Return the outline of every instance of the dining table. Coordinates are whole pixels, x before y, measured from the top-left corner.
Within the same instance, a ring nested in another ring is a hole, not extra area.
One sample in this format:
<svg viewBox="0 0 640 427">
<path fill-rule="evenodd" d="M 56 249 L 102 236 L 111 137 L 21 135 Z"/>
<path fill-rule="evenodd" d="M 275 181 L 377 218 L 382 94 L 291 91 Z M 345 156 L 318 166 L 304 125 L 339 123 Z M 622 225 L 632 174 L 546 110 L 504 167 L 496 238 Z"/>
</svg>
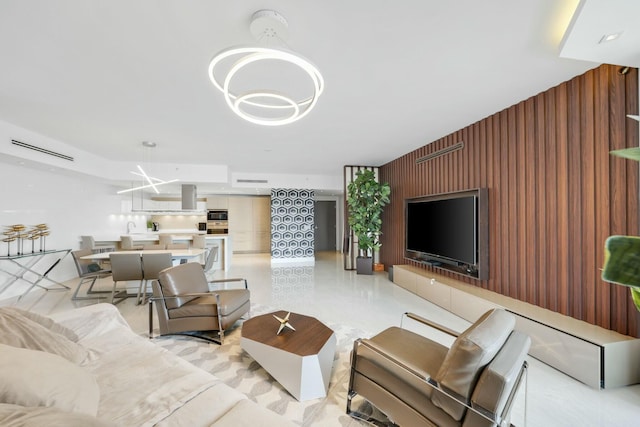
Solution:
<svg viewBox="0 0 640 427">
<path fill-rule="evenodd" d="M 111 252 L 101 252 L 95 253 L 81 257 L 80 259 L 86 259 L 98 261 L 109 260 L 109 255 L 112 253 L 125 254 L 129 253 L 142 255 L 143 254 L 171 253 L 172 259 L 177 260 L 186 260 L 199 257 L 207 251 L 204 249 L 200 249 L 195 248 L 191 249 L 168 249 L 164 250 L 160 249 L 148 250 L 130 250 Z"/>
</svg>

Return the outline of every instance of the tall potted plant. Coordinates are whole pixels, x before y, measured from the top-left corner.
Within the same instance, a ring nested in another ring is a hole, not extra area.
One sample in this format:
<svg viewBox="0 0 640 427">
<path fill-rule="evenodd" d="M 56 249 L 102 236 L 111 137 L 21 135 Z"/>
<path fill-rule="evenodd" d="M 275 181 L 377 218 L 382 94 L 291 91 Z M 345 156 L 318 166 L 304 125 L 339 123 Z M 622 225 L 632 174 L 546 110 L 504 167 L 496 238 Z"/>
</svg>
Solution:
<svg viewBox="0 0 640 427">
<path fill-rule="evenodd" d="M 637 310 L 640 311 L 640 237 L 636 236 L 621 236 L 617 235 L 608 237 L 605 243 L 605 259 L 602 271 L 602 279 L 607 282 L 615 284 L 629 287 L 632 299 Z M 609 152 L 613 155 L 633 160 L 640 162 L 640 147 L 633 147 L 624 149 L 616 150 Z M 630 118 L 640 121 L 640 116 L 629 116 Z"/>
<path fill-rule="evenodd" d="M 358 274 L 372 274 L 373 268 L 373 251 L 377 251 L 381 246 L 380 239 L 382 223 L 381 216 L 384 206 L 389 203 L 390 187 L 387 183 L 379 183 L 376 179 L 373 171 L 364 169 L 357 172 L 355 178 L 347 187 L 348 223 L 358 241 L 358 255 L 356 269 Z"/>
</svg>

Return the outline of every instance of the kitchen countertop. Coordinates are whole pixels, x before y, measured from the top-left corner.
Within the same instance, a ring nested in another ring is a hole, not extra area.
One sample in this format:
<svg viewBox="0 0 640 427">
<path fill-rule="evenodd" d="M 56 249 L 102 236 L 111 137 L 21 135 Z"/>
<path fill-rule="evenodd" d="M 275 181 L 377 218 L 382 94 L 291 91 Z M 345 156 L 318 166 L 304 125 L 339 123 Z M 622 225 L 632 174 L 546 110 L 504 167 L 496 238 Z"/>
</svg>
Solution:
<svg viewBox="0 0 640 427">
<path fill-rule="evenodd" d="M 195 234 L 204 234 L 206 239 L 221 239 L 228 238 L 230 234 L 207 234 L 201 231 L 175 230 L 167 230 L 165 231 L 161 231 L 155 232 L 151 231 L 135 233 L 135 232 L 129 234 L 125 233 L 117 235 L 112 232 L 110 233 L 98 233 L 93 235 L 96 242 L 101 242 L 105 243 L 110 242 L 118 242 L 121 240 L 121 236 L 130 236 L 133 241 L 156 241 L 159 239 L 159 235 L 171 235 L 175 241 L 184 240 L 192 240 L 192 236 Z"/>
</svg>

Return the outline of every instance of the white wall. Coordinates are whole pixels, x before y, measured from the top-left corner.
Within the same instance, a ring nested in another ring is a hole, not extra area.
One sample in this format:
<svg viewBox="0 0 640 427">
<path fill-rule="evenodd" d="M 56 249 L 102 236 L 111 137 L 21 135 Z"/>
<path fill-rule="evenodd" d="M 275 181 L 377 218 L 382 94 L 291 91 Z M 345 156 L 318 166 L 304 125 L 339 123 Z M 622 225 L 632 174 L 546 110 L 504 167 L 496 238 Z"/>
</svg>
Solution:
<svg viewBox="0 0 640 427">
<path fill-rule="evenodd" d="M 77 174 L 72 175 L 28 168 L 17 163 L 0 163 L 0 180 L 3 184 L 0 191 L 0 227 L 21 223 L 28 227 L 40 223 L 48 224 L 52 234 L 46 239 L 46 249 L 78 249 L 81 235 L 103 234 L 108 233 L 124 234 L 127 221 L 133 220 L 140 224 L 138 229 L 144 229 L 146 221 L 143 215 L 120 215 L 121 201 L 114 188 L 93 178 Z M 69 255 L 49 274 L 54 280 L 65 281 L 78 276 L 72 259 Z M 0 300 L 22 293 L 29 286 L 19 280 L 0 295 Z M 10 276 L 0 270 L 0 291 Z M 57 258 L 49 258 L 42 261 L 36 271 L 40 271 Z M 0 268 L 15 271 L 10 263 L 5 260 L 1 262 Z M 0 241 L 0 254 L 7 255 L 7 244 Z M 25 249 L 31 252 L 31 241 L 25 241 Z M 16 252 L 15 241 L 12 245 L 12 253 Z M 36 241 L 36 252 L 40 244 Z"/>
</svg>

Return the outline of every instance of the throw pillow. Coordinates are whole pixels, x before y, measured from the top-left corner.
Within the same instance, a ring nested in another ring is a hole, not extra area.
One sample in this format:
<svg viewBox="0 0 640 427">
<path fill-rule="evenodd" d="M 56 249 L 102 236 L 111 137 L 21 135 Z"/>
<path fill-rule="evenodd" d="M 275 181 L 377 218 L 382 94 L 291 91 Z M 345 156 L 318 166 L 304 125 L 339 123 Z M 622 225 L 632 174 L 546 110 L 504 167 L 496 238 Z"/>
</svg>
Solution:
<svg viewBox="0 0 640 427">
<path fill-rule="evenodd" d="M 33 312 L 20 309 L 13 307 L 0 307 L 0 313 L 4 311 L 25 317 L 43 326 L 52 332 L 63 335 L 73 342 L 78 342 L 78 335 L 72 330 L 56 322 L 50 318 Z"/>
<path fill-rule="evenodd" d="M 482 369 L 494 358 L 512 331 L 515 325 L 515 317 L 511 314 L 502 309 L 494 309 L 487 312 L 455 340 L 434 378 L 441 387 L 464 401 L 468 402 Z M 434 404 L 442 409 L 459 422 L 464 415 L 466 408 L 440 393 L 434 393 L 431 399 Z"/>
<path fill-rule="evenodd" d="M 89 351 L 79 344 L 72 341 L 63 335 L 51 331 L 42 325 L 19 314 L 8 310 L 2 310 L 0 313 L 0 344 L 4 344 L 16 347 L 41 351 L 58 355 L 76 364 L 81 364 L 89 359 Z"/>
<path fill-rule="evenodd" d="M 82 413 L 94 416 L 97 414 L 100 394 L 98 385 L 95 378 L 88 370 L 75 365 L 57 355 L 0 344 L 0 379 L 0 402 L 26 406 L 40 406 L 53 407 L 66 411 Z"/>
</svg>

